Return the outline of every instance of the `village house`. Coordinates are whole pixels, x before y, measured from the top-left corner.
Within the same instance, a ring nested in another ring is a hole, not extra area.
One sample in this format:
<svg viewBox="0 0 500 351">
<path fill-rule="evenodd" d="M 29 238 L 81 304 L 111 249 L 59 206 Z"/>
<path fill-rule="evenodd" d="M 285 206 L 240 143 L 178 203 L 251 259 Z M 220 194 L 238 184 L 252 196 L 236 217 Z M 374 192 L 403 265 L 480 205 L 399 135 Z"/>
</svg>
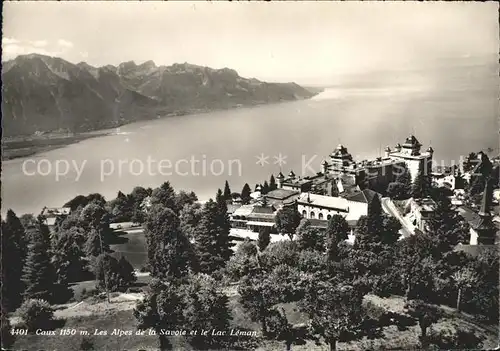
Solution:
<svg viewBox="0 0 500 351">
<path fill-rule="evenodd" d="M 52 233 L 54 231 L 57 224 L 59 222 L 65 219 L 71 212 L 71 208 L 67 207 L 63 207 L 53 208 L 44 207 L 41 212 L 41 214 L 44 218 L 44 223 L 49 229 Z"/>
<path fill-rule="evenodd" d="M 260 228 L 264 227 L 269 228 L 271 232 L 275 232 L 275 220 L 277 209 L 271 204 L 266 203 L 266 200 L 259 202 L 243 205 L 235 209 L 233 213 L 230 216 L 230 223 L 233 228 L 247 229 L 256 232 L 258 232 Z"/>
<path fill-rule="evenodd" d="M 410 212 L 408 216 L 414 227 L 418 229 L 423 232 L 427 230 L 430 221 L 434 216 L 437 204 L 432 199 L 428 198 L 417 199 L 411 198 L 407 204 Z"/>
</svg>

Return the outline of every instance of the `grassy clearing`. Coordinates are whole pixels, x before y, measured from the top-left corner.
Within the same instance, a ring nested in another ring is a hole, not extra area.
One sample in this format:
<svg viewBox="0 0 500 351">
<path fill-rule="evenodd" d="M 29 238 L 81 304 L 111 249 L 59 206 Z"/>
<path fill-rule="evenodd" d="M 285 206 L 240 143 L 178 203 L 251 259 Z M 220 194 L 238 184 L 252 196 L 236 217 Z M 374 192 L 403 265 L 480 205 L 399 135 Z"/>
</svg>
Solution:
<svg viewBox="0 0 500 351">
<path fill-rule="evenodd" d="M 87 299 L 76 307 L 60 309 L 55 312 L 56 317 L 65 320 L 64 325 L 56 330 L 56 336 L 40 336 L 34 335 L 18 336 L 13 348 L 17 350 L 36 350 L 73 351 L 80 350 L 80 346 L 84 338 L 88 339 L 94 346 L 94 350 L 158 350 L 158 337 L 154 335 L 135 335 L 137 324 L 132 312 L 135 305 L 132 294 L 113 295 L 111 304 L 93 299 Z M 355 342 L 338 344 L 338 350 L 360 350 L 415 349 L 418 345 L 418 336 L 421 332 L 417 324 L 400 331 L 395 325 L 384 328 L 382 338 L 371 340 L 365 339 Z M 285 349 L 282 341 L 263 340 L 261 335 L 260 324 L 252 320 L 238 301 L 238 296 L 234 294 L 229 294 L 229 306 L 232 316 L 229 328 L 257 331 L 257 336 L 242 345 L 253 345 L 247 348 L 261 351 Z M 461 328 L 473 331 L 484 339 L 483 349 L 491 349 L 497 346 L 498 334 L 494 329 L 483 327 L 477 323 L 472 323 L 458 315 L 451 314 L 434 325 L 432 329 L 436 330 Z M 404 305 L 403 297 L 380 298 L 369 294 L 368 299 L 377 305 L 382 306 L 395 312 L 401 312 Z M 299 311 L 296 303 L 288 303 L 277 306 L 284 309 L 289 322 L 293 324 L 308 323 L 307 316 Z M 329 350 L 328 345 L 308 341 L 305 345 L 293 345 L 292 349 L 297 351 L 316 350 Z M 188 342 L 182 337 L 171 337 L 170 341 L 174 350 L 193 350 Z M 120 329 L 124 331 L 131 331 L 132 335 L 119 336 L 115 335 L 110 335 L 113 329 Z M 60 335 L 60 329 L 76 329 L 78 334 L 71 336 Z M 107 331 L 108 335 L 93 335 L 96 329 L 102 331 Z M 80 331 L 86 331 L 91 335 L 87 336 L 80 335 Z"/>
</svg>

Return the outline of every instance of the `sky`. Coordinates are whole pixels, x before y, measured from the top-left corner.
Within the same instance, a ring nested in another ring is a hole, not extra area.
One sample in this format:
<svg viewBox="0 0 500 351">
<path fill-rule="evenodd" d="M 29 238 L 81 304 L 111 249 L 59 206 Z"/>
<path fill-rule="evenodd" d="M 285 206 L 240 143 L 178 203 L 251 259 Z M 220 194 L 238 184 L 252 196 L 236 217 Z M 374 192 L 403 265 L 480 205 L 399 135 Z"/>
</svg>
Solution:
<svg viewBox="0 0 500 351">
<path fill-rule="evenodd" d="M 439 60 L 447 60 L 497 54 L 499 41 L 498 4 L 492 2 L 230 2 L 71 2 L 5 2 L 3 15 L 2 62 L 21 54 L 38 53 L 60 57 L 74 63 L 84 61 L 92 65 L 99 66 L 133 60 L 138 64 L 151 59 L 159 66 L 186 62 L 216 68 L 228 67 L 237 70 L 241 76 L 271 81 L 325 82 L 339 72 L 357 72 L 424 65 Z"/>
</svg>

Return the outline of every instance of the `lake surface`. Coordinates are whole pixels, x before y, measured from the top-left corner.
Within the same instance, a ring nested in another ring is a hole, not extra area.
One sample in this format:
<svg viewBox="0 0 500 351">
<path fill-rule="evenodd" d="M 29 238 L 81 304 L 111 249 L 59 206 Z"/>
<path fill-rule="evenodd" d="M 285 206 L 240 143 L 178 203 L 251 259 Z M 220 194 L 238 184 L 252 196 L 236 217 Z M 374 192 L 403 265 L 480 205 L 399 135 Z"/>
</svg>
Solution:
<svg viewBox="0 0 500 351">
<path fill-rule="evenodd" d="M 86 140 L 82 142 L 31 157 L 3 162 L 2 179 L 2 216 L 10 207 L 18 214 L 39 212 L 43 206 L 60 206 L 78 194 L 101 193 L 108 199 L 114 198 L 118 190 L 128 193 L 136 186 L 155 187 L 168 179 L 175 188 L 195 191 L 200 199 L 212 198 L 227 178 L 233 191 L 239 192 L 246 181 L 253 187 L 281 170 L 274 156 L 286 156 L 282 169 L 286 175 L 292 168 L 298 176 L 313 175 L 313 169 L 301 166 L 309 163 L 315 171 L 321 171 L 320 164 L 339 143 L 344 144 L 355 158 L 362 159 L 379 156 L 386 145 L 393 146 L 413 132 L 426 149 L 430 142 L 435 151 L 435 159 L 448 163 L 472 152 L 490 148 L 498 155 L 498 111 L 499 81 L 496 65 L 458 65 L 451 67 L 438 67 L 409 71 L 398 71 L 338 78 L 337 83 L 313 99 L 194 115 L 165 118 L 126 125 L 118 129 L 115 134 Z M 58 162 L 62 172 L 69 163 L 71 169 L 57 180 L 55 167 Z M 268 157 L 268 164 L 256 165 L 260 154 Z M 80 179 L 74 165 L 81 168 Z"/>
</svg>

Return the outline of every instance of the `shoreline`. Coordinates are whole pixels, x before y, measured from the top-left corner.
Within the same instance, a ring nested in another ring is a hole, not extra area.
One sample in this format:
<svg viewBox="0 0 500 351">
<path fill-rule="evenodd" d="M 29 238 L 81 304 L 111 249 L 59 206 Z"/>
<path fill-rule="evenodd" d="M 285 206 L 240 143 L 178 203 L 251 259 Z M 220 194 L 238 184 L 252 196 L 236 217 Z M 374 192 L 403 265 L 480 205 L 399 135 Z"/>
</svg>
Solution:
<svg viewBox="0 0 500 351">
<path fill-rule="evenodd" d="M 7 137 L 2 140 L 2 161 L 7 161 L 32 156 L 77 143 L 84 140 L 96 137 L 106 136 L 115 134 L 116 129 L 126 125 L 143 122 L 152 121 L 160 119 L 212 113 L 211 112 L 234 110 L 238 110 L 244 108 L 249 108 L 297 101 L 308 100 L 321 93 L 311 92 L 313 95 L 307 98 L 303 97 L 292 100 L 277 101 L 268 103 L 264 102 L 259 102 L 248 105 L 239 105 L 222 108 L 193 110 L 189 111 L 179 111 L 163 115 L 140 120 L 128 122 L 111 127 L 78 133 L 69 133 L 47 132 L 41 135 L 15 136 Z"/>
<path fill-rule="evenodd" d="M 54 134 L 46 136 L 31 136 L 23 138 L 17 137 L 13 140 L 2 140 L 2 161 L 7 161 L 25 157 L 33 156 L 45 152 L 64 147 L 88 139 L 113 134 L 107 129 L 104 130 L 100 130 L 80 133 L 69 133 L 65 135 L 61 134 Z"/>
</svg>

